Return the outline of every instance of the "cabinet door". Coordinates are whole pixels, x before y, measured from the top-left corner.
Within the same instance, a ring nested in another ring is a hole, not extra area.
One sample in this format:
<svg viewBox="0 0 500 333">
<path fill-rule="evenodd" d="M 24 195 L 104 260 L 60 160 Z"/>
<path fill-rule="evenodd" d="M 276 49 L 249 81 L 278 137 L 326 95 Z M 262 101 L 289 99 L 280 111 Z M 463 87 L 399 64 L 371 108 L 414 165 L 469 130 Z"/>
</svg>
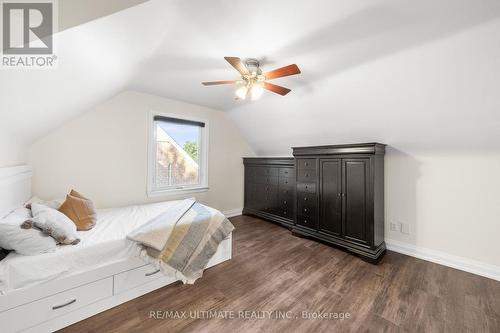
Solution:
<svg viewBox="0 0 500 333">
<path fill-rule="evenodd" d="M 344 237 L 364 244 L 368 243 L 368 212 L 369 176 L 369 159 L 343 159 L 343 196 L 344 202 L 343 206 L 344 224 Z"/>
<path fill-rule="evenodd" d="M 340 159 L 326 159 L 320 161 L 320 210 L 320 221 L 319 226 L 320 230 L 336 235 L 340 235 L 342 232 L 342 163 Z"/>
</svg>

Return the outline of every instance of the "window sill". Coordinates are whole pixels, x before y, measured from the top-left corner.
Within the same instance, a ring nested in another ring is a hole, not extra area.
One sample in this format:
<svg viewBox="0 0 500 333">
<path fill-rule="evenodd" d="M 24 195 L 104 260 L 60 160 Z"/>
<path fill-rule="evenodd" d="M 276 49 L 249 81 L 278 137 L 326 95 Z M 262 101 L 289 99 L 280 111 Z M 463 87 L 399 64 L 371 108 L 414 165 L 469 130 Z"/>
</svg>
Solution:
<svg viewBox="0 0 500 333">
<path fill-rule="evenodd" d="M 206 186 L 202 186 L 200 187 L 191 188 L 177 189 L 153 190 L 148 190 L 148 197 L 170 196 L 186 194 L 195 193 L 207 192 L 210 188 Z"/>
</svg>

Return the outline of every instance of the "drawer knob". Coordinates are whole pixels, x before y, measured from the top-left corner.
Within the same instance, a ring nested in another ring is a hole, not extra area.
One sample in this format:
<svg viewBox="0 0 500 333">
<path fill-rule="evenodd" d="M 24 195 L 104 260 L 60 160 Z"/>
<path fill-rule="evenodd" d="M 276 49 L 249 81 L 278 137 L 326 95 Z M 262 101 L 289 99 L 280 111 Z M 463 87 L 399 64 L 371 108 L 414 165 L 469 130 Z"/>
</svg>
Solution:
<svg viewBox="0 0 500 333">
<path fill-rule="evenodd" d="M 305 177 L 309 177 L 309 174 L 307 173 L 306 172 Z"/>
<path fill-rule="evenodd" d="M 286 215 L 287 215 L 287 211 L 284 211 L 283 214 Z"/>
<path fill-rule="evenodd" d="M 283 204 L 287 204 L 287 203 L 286 199 L 284 202 L 283 200 Z"/>
<path fill-rule="evenodd" d="M 307 166 L 310 164 L 307 162 L 305 162 L 304 165 Z"/>
<path fill-rule="evenodd" d="M 306 224 L 309 222 L 306 220 L 303 221 L 305 225 Z"/>
<path fill-rule="evenodd" d="M 306 197 L 304 197 L 304 201 L 308 201 L 308 198 Z"/>
<path fill-rule="evenodd" d="M 54 306 L 53 305 L 52 309 L 55 310 L 68 306 L 76 302 L 76 299 L 72 299 L 74 300 L 71 300 L 63 304 Z"/>
<path fill-rule="evenodd" d="M 146 273 L 145 274 L 146 277 L 154 275 L 160 272 L 160 269 L 157 270 L 152 272 Z"/>
<path fill-rule="evenodd" d="M 304 212 L 307 212 L 309 210 L 306 208 L 304 208 Z"/>
</svg>

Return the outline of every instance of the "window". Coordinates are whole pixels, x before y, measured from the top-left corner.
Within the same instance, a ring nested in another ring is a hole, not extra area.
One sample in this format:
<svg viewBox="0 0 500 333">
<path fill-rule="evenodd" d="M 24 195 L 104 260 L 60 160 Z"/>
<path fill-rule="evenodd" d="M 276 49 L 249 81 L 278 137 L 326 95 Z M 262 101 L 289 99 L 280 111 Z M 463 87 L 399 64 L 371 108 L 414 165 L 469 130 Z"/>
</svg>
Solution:
<svg viewBox="0 0 500 333">
<path fill-rule="evenodd" d="M 182 116 L 152 113 L 151 121 L 149 157 L 148 193 L 152 195 L 168 192 L 182 192 L 206 190 L 208 186 L 207 175 L 208 129 L 208 121 L 181 117 Z"/>
</svg>

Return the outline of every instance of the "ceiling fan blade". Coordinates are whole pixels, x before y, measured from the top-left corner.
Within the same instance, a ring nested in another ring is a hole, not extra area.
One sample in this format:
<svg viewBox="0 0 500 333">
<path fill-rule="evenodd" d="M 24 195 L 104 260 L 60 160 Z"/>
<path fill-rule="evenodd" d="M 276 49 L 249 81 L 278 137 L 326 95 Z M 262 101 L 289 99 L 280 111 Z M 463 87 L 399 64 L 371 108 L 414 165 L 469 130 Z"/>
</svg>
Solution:
<svg viewBox="0 0 500 333">
<path fill-rule="evenodd" d="M 263 74 L 266 78 L 268 80 L 293 75 L 300 74 L 301 72 L 297 65 L 296 64 L 292 64 L 285 67 L 280 68 Z"/>
<path fill-rule="evenodd" d="M 263 87 L 263 88 L 273 92 L 281 95 L 284 96 L 290 92 L 291 90 L 287 88 L 273 84 L 266 82 L 264 82 Z"/>
<path fill-rule="evenodd" d="M 242 63 L 240 58 L 236 57 L 224 57 L 225 60 L 239 72 L 240 72 L 241 75 L 248 75 L 250 74 L 248 70 L 244 64 Z"/>
<path fill-rule="evenodd" d="M 213 85 L 230 84 L 234 84 L 238 82 L 239 81 L 233 80 L 227 80 L 225 81 L 218 81 L 202 82 L 203 85 L 208 86 Z"/>
</svg>

